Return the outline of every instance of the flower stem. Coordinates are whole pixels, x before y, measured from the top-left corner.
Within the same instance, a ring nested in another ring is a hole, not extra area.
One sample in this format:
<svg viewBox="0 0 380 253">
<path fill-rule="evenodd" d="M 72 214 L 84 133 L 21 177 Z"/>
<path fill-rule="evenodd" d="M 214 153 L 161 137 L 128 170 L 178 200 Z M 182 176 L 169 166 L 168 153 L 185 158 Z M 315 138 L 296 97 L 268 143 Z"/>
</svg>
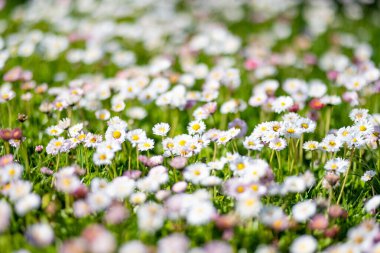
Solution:
<svg viewBox="0 0 380 253">
<path fill-rule="evenodd" d="M 343 191 L 345 187 L 350 169 L 353 165 L 352 163 L 354 154 L 355 153 L 355 149 L 352 149 L 351 151 L 350 164 L 345 174 L 344 180 L 343 182 L 339 196 L 337 200 L 337 204 L 339 204 L 341 198 L 343 193 Z"/>
</svg>

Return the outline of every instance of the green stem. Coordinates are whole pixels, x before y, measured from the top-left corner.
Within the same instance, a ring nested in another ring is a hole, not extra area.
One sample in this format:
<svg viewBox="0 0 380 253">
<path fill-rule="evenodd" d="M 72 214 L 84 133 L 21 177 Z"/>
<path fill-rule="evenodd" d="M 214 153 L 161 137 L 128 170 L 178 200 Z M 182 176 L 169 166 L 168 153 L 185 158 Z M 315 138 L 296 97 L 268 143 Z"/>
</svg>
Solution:
<svg viewBox="0 0 380 253">
<path fill-rule="evenodd" d="M 341 198 L 343 194 L 343 193 L 347 180 L 350 169 L 353 165 L 352 162 L 353 164 L 353 158 L 355 151 L 355 149 L 352 149 L 351 151 L 350 164 L 345 174 L 344 180 L 343 182 L 339 196 L 337 200 L 337 204 L 339 204 Z"/>
</svg>

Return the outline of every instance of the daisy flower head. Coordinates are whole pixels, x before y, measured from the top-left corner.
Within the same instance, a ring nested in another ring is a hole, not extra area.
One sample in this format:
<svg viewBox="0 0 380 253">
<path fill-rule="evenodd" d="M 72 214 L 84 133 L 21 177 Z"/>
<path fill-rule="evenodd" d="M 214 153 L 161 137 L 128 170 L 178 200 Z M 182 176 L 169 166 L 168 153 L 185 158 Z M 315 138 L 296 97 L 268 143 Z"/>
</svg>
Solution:
<svg viewBox="0 0 380 253">
<path fill-rule="evenodd" d="M 206 119 L 211 115 L 202 107 L 198 107 L 200 108 L 195 109 L 193 113 L 193 117 L 197 120 L 202 120 Z"/>
<path fill-rule="evenodd" d="M 110 141 L 107 140 L 98 144 L 100 145 L 97 147 L 104 147 L 104 148 L 109 150 L 113 152 L 116 152 L 121 150 L 121 144 L 118 142 L 111 140 Z"/>
<path fill-rule="evenodd" d="M 241 130 L 242 129 L 233 127 L 231 128 L 226 131 L 230 136 L 231 139 L 236 138 L 238 138 L 239 134 L 240 136 Z"/>
<path fill-rule="evenodd" d="M 119 118 L 121 117 L 115 116 L 111 118 L 107 121 L 107 124 L 110 128 L 110 126 L 116 126 L 124 129 L 125 130 L 126 130 L 128 126 L 127 122 L 126 122 L 123 120 Z"/>
<path fill-rule="evenodd" d="M 241 218 L 246 219 L 256 217 L 258 216 L 260 211 L 262 207 L 262 204 L 258 196 L 247 196 L 240 198 L 237 200 L 237 204 L 236 211 L 239 215 Z"/>
<path fill-rule="evenodd" d="M 144 119 L 147 115 L 147 114 L 146 110 L 142 107 L 132 107 L 127 110 L 126 115 L 130 118 L 138 120 Z"/>
<path fill-rule="evenodd" d="M 310 133 L 314 132 L 314 131 L 316 127 L 316 123 L 313 121 L 307 118 L 299 118 L 296 123 L 299 127 L 302 133 Z"/>
<path fill-rule="evenodd" d="M 320 100 L 321 103 L 325 105 L 336 105 L 341 104 L 342 101 L 340 97 L 335 95 L 327 95 L 323 96 Z"/>
<path fill-rule="evenodd" d="M 256 138 L 252 136 L 247 136 L 249 137 L 246 137 L 243 143 L 244 147 L 249 150 L 260 150 L 262 149 L 264 145 L 262 143 L 259 138 Z"/>
<path fill-rule="evenodd" d="M 79 179 L 76 175 L 69 175 L 63 174 L 65 175 L 60 175 L 56 176 L 56 178 L 55 185 L 58 191 L 66 193 L 72 193 L 79 187 L 81 183 Z"/>
<path fill-rule="evenodd" d="M 346 143 L 351 139 L 350 136 L 353 131 L 354 131 L 353 127 L 343 127 L 339 129 L 338 130 L 336 134 L 339 139 L 344 143 Z"/>
<path fill-rule="evenodd" d="M 352 131 L 348 137 L 347 144 L 347 145 L 352 148 L 357 148 L 359 149 L 363 147 L 367 144 L 367 141 L 364 136 L 357 131 L 353 131 L 353 133 Z"/>
<path fill-rule="evenodd" d="M 88 133 L 85 138 L 84 142 L 84 146 L 87 147 L 97 147 L 97 146 L 103 139 L 102 135 L 92 134 L 94 133 Z"/>
<path fill-rule="evenodd" d="M 23 171 L 23 167 L 20 164 L 13 162 L 10 163 L 5 165 L 0 171 L 0 182 L 3 183 L 9 182 L 11 181 L 18 180 L 21 176 Z"/>
<path fill-rule="evenodd" d="M 211 202 L 207 201 L 195 201 L 199 203 L 194 203 L 194 205 L 190 206 L 186 214 L 186 220 L 189 224 L 194 225 L 200 225 L 207 224 L 214 216 L 216 212 L 215 208 L 214 207 Z"/>
<path fill-rule="evenodd" d="M 98 148 L 94 154 L 93 156 L 93 160 L 96 166 L 104 165 L 108 165 L 112 163 L 112 159 L 114 158 L 114 152 L 111 151 L 111 150 L 104 148 Z"/>
<path fill-rule="evenodd" d="M 149 138 L 145 138 L 144 140 L 138 143 L 138 150 L 141 151 L 146 151 L 150 150 L 154 148 L 154 140 Z"/>
<path fill-rule="evenodd" d="M 356 122 L 367 119 L 369 116 L 369 110 L 367 109 L 356 108 L 352 110 L 349 115 L 350 119 Z"/>
<path fill-rule="evenodd" d="M 206 164 L 202 163 L 195 163 L 190 165 L 189 165 L 186 167 L 183 175 L 186 180 L 196 184 L 200 183 L 203 179 L 207 178 L 210 174 L 210 169 Z"/>
<path fill-rule="evenodd" d="M 299 138 L 302 134 L 302 128 L 293 123 L 289 122 L 285 122 L 284 125 L 283 131 L 282 132 L 285 137 L 290 138 Z"/>
<path fill-rule="evenodd" d="M 301 119 L 301 116 L 298 114 L 294 112 L 291 112 L 287 113 L 282 116 L 282 121 L 283 119 L 284 123 L 295 123 L 293 124 L 297 123 L 297 121 Z"/>
<path fill-rule="evenodd" d="M 71 122 L 70 118 L 63 118 L 65 119 L 61 119 L 58 124 L 57 126 L 63 130 L 65 130 L 69 128 L 71 123 Z"/>
<path fill-rule="evenodd" d="M 290 252 L 293 253 L 312 253 L 316 251 L 318 245 L 317 240 L 313 237 L 309 235 L 302 235 L 294 240 L 291 245 L 290 248 Z"/>
<path fill-rule="evenodd" d="M 56 139 L 52 139 L 48 144 L 46 148 L 46 150 L 47 154 L 51 154 L 55 155 L 62 151 L 62 149 L 64 146 L 66 140 L 62 137 L 60 137 Z"/>
<path fill-rule="evenodd" d="M 256 93 L 252 96 L 250 98 L 248 102 L 249 105 L 253 107 L 257 107 L 261 106 L 267 101 L 268 97 L 265 93 L 261 92 L 260 93 Z"/>
<path fill-rule="evenodd" d="M 171 156 L 173 154 L 175 146 L 174 141 L 172 138 L 166 138 L 162 141 L 162 145 L 164 150 L 164 156 Z"/>
<path fill-rule="evenodd" d="M 58 136 L 62 134 L 64 130 L 58 126 L 52 126 L 46 129 L 46 133 L 51 136 Z"/>
<path fill-rule="evenodd" d="M 273 101 L 272 106 L 272 110 L 277 113 L 280 113 L 286 111 L 293 106 L 294 103 L 292 98 L 288 96 L 280 96 Z"/>
<path fill-rule="evenodd" d="M 206 127 L 205 123 L 201 120 L 197 120 L 190 122 L 187 129 L 189 133 L 190 134 L 192 135 L 197 134 L 201 134 L 205 131 Z"/>
<path fill-rule="evenodd" d="M 83 127 L 84 124 L 82 123 L 78 123 L 78 124 L 71 126 L 68 131 L 69 131 L 69 135 L 72 137 L 75 137 L 82 131 Z"/>
<path fill-rule="evenodd" d="M 366 171 L 362 177 L 361 176 L 361 180 L 364 182 L 367 182 L 371 180 L 376 174 L 377 173 L 373 170 L 369 170 L 367 171 Z"/>
<path fill-rule="evenodd" d="M 292 211 L 293 216 L 296 221 L 300 222 L 304 222 L 308 219 L 315 215 L 317 210 L 317 206 L 315 202 L 311 200 L 305 200 L 307 201 L 300 202 L 293 206 Z"/>
<path fill-rule="evenodd" d="M 95 112 L 95 114 L 96 118 L 104 121 L 108 120 L 110 117 L 110 112 L 108 110 L 104 109 L 100 110 L 99 110 Z"/>
<path fill-rule="evenodd" d="M 367 84 L 365 78 L 359 76 L 355 76 L 355 77 L 350 78 L 345 85 L 347 89 L 357 91 L 359 91 L 364 88 Z"/>
<path fill-rule="evenodd" d="M 317 150 L 319 146 L 319 143 L 316 141 L 308 141 L 304 143 L 303 146 L 304 149 L 310 151 Z"/>
<path fill-rule="evenodd" d="M 126 133 L 123 126 L 116 125 L 112 125 L 107 128 L 105 135 L 105 139 L 108 141 L 114 141 L 119 143 L 123 143 L 125 141 L 126 137 Z"/>
<path fill-rule="evenodd" d="M 4 84 L 0 87 L 0 103 L 4 103 L 12 99 L 16 96 L 16 94 L 12 89 L 10 84 L 8 83 Z"/>
<path fill-rule="evenodd" d="M 247 132 L 247 123 L 245 121 L 238 118 L 237 118 L 230 122 L 229 121 L 228 127 L 229 129 L 233 128 L 240 129 L 240 131 L 238 135 L 237 134 L 236 138 L 244 137 Z"/>
<path fill-rule="evenodd" d="M 234 137 L 232 137 L 230 132 L 228 131 L 222 131 L 218 137 L 216 141 L 218 145 L 224 145 L 232 139 Z"/>
<path fill-rule="evenodd" d="M 360 134 L 364 136 L 372 134 L 374 130 L 374 126 L 372 122 L 369 120 L 364 119 L 364 120 L 357 121 L 353 127 L 355 132 L 356 131 L 360 133 Z"/>
<path fill-rule="evenodd" d="M 345 173 L 349 166 L 350 166 L 350 162 L 348 160 L 341 158 L 335 158 L 333 159 L 329 159 L 331 160 L 327 161 L 324 167 L 327 171 L 330 171 L 336 173 L 336 174 Z"/>
<path fill-rule="evenodd" d="M 335 136 L 336 135 L 329 134 L 324 138 L 320 144 L 320 145 L 324 151 L 331 152 L 335 152 L 339 151 L 343 144 L 339 137 Z"/>
<path fill-rule="evenodd" d="M 127 139 L 131 142 L 133 147 L 134 147 L 139 143 L 143 141 L 147 138 L 146 135 L 145 131 L 141 129 L 136 129 L 129 131 L 127 134 Z"/>
<path fill-rule="evenodd" d="M 170 125 L 167 123 L 162 123 L 164 122 L 155 124 L 152 130 L 154 132 L 152 133 L 159 136 L 163 136 L 163 137 L 167 136 L 167 135 L 170 130 Z"/>
<path fill-rule="evenodd" d="M 121 112 L 125 109 L 125 105 L 124 101 L 120 100 L 114 100 L 116 101 L 112 101 L 112 106 L 111 104 L 112 111 L 117 112 Z"/>
<path fill-rule="evenodd" d="M 286 148 L 287 144 L 286 140 L 282 138 L 276 138 L 270 142 L 269 143 L 269 147 L 274 150 L 277 151 L 278 151 L 282 150 Z"/>
<path fill-rule="evenodd" d="M 250 159 L 247 157 L 237 157 L 237 158 L 230 162 L 230 168 L 235 174 L 239 174 L 241 175 L 250 165 L 251 167 Z"/>
</svg>

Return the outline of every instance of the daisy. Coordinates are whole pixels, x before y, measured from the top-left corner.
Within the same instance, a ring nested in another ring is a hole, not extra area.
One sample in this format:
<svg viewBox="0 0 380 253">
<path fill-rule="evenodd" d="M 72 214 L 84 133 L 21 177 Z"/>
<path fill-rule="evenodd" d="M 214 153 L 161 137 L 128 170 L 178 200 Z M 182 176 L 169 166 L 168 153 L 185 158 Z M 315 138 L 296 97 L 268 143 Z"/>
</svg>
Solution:
<svg viewBox="0 0 380 253">
<path fill-rule="evenodd" d="M 301 130 L 301 132 L 306 133 L 310 133 L 314 132 L 314 131 L 316 127 L 316 123 L 313 121 L 307 118 L 301 118 L 297 120 L 296 125 L 298 125 Z"/>
<path fill-rule="evenodd" d="M 300 202 L 293 206 L 292 211 L 293 217 L 296 221 L 300 222 L 304 222 L 308 219 L 315 215 L 315 214 L 317 210 L 317 206 L 314 201 L 310 200 L 305 200 L 307 201 Z"/>
<path fill-rule="evenodd" d="M 152 233 L 158 230 L 163 226 L 166 215 L 164 208 L 160 205 L 151 201 L 140 206 L 137 210 L 138 226 L 140 230 Z"/>
<path fill-rule="evenodd" d="M 68 129 L 70 127 L 71 121 L 69 118 L 63 118 L 65 119 L 60 120 L 57 126 L 61 129 L 64 130 Z"/>
<path fill-rule="evenodd" d="M 299 138 L 302 134 L 303 131 L 301 127 L 299 127 L 295 124 L 289 122 L 285 122 L 285 123 L 283 127 L 283 133 L 285 137 L 290 138 Z"/>
<path fill-rule="evenodd" d="M 352 133 L 353 129 L 352 127 L 343 127 L 339 129 L 336 134 L 337 134 L 337 136 L 343 143 L 347 143 L 350 139 L 351 131 Z"/>
<path fill-rule="evenodd" d="M 263 144 L 261 143 L 260 139 L 256 138 L 252 136 L 247 136 L 249 137 L 246 137 L 243 143 L 244 147 L 249 150 L 261 150 L 263 148 Z"/>
<path fill-rule="evenodd" d="M 8 83 L 4 84 L 0 87 L 0 103 L 4 103 L 12 99 L 16 96 L 16 94 L 11 88 L 10 84 Z"/>
<path fill-rule="evenodd" d="M 65 175 L 61 176 L 57 176 L 56 178 L 55 185 L 58 191 L 60 191 L 66 193 L 73 193 L 81 184 L 81 183 L 77 176 L 73 175 Z"/>
<path fill-rule="evenodd" d="M 127 134 L 127 139 L 131 142 L 133 147 L 134 147 L 139 143 L 143 141 L 147 138 L 146 135 L 145 131 L 141 129 L 136 129 L 129 131 Z"/>
<path fill-rule="evenodd" d="M 262 204 L 257 196 L 247 196 L 245 197 L 239 198 L 237 202 L 236 211 L 239 215 L 241 217 L 244 219 L 252 218 L 253 217 L 257 217 L 262 207 Z"/>
<path fill-rule="evenodd" d="M 339 138 L 338 138 L 334 135 L 330 134 L 325 137 L 320 144 L 323 148 L 324 151 L 331 152 L 335 152 L 339 151 L 343 144 Z"/>
<path fill-rule="evenodd" d="M 193 225 L 197 225 L 195 226 L 206 224 L 212 219 L 216 212 L 216 211 L 213 205 L 208 201 L 199 201 L 198 203 L 194 203 L 189 209 L 186 216 L 186 220 L 188 224 Z"/>
<path fill-rule="evenodd" d="M 231 140 L 232 136 L 231 135 L 229 132 L 225 132 L 225 130 L 223 133 L 222 131 L 216 141 L 218 145 L 224 145 Z"/>
<path fill-rule="evenodd" d="M 162 136 L 164 137 L 167 136 L 167 135 L 170 130 L 170 125 L 166 123 L 158 123 L 156 124 L 155 124 L 152 130 L 155 135 Z"/>
<path fill-rule="evenodd" d="M 258 107 L 262 105 L 266 102 L 268 97 L 267 96 L 265 93 L 256 93 L 255 95 L 251 96 L 248 102 L 249 105 L 253 107 Z"/>
<path fill-rule="evenodd" d="M 154 148 L 154 140 L 149 138 L 146 138 L 146 139 L 138 143 L 138 147 L 139 151 L 145 151 L 150 150 Z"/>
<path fill-rule="evenodd" d="M 126 138 L 126 133 L 123 126 L 113 125 L 112 125 L 108 127 L 105 134 L 105 139 L 108 141 L 114 141 L 120 143 L 120 144 L 124 142 Z"/>
<path fill-rule="evenodd" d="M 270 142 L 269 143 L 269 147 L 274 150 L 278 151 L 282 150 L 286 148 L 287 144 L 286 140 L 282 138 L 277 138 L 275 139 Z"/>
<path fill-rule="evenodd" d="M 339 158 L 335 158 L 326 162 L 325 166 L 324 167 L 327 171 L 331 171 L 337 174 L 343 173 L 347 170 L 350 165 L 349 161 L 345 159 Z"/>
<path fill-rule="evenodd" d="M 110 112 L 108 110 L 104 109 L 103 110 L 99 110 L 95 112 L 95 115 L 97 119 L 104 120 L 104 121 L 109 119 L 110 117 Z"/>
<path fill-rule="evenodd" d="M 147 195 L 145 193 L 141 192 L 136 192 L 138 193 L 134 193 L 129 197 L 129 201 L 133 204 L 136 205 L 140 205 L 144 203 L 145 203 L 146 199 L 147 199 Z"/>
<path fill-rule="evenodd" d="M 290 252 L 293 253 L 312 253 L 316 251 L 318 245 L 317 240 L 313 237 L 309 235 L 302 235 L 294 240 L 290 246 Z"/>
<path fill-rule="evenodd" d="M 371 134 L 374 130 L 374 127 L 370 120 L 361 120 L 359 121 L 357 121 L 353 127 L 355 131 L 356 131 L 363 135 L 367 135 Z"/>
<path fill-rule="evenodd" d="M 360 133 L 356 131 L 355 131 L 351 133 L 350 134 L 347 141 L 347 145 L 352 148 L 361 148 L 365 146 L 367 144 L 366 141 Z"/>
<path fill-rule="evenodd" d="M 304 143 L 303 146 L 304 149 L 310 151 L 317 150 L 319 146 L 319 143 L 316 141 L 308 141 Z"/>
<path fill-rule="evenodd" d="M 70 127 L 68 131 L 69 131 L 69 135 L 72 137 L 76 137 L 80 132 L 83 128 L 83 123 L 80 123 L 75 125 L 71 127 Z"/>
<path fill-rule="evenodd" d="M 201 181 L 202 180 L 208 177 L 210 173 L 210 169 L 206 164 L 202 163 L 195 163 L 186 167 L 183 175 L 186 180 L 196 184 L 200 183 Z"/>
<path fill-rule="evenodd" d="M 112 141 L 107 141 L 100 143 L 99 144 L 97 148 L 104 148 L 110 150 L 112 152 L 116 152 L 121 150 L 121 144 L 117 142 L 110 140 Z"/>
<path fill-rule="evenodd" d="M 3 183 L 16 180 L 20 178 L 22 174 L 23 170 L 23 168 L 20 164 L 11 162 L 13 163 L 6 164 L 0 171 L 1 175 L 0 177 L 1 179 L 0 181 Z"/>
<path fill-rule="evenodd" d="M 366 171 L 362 177 L 361 176 L 361 180 L 364 182 L 367 182 L 371 180 L 376 174 L 377 173 L 373 170 L 369 170 L 367 171 Z"/>
<path fill-rule="evenodd" d="M 64 130 L 61 128 L 57 126 L 52 126 L 46 129 L 46 133 L 51 136 L 58 136 L 62 134 Z"/>
<path fill-rule="evenodd" d="M 113 101 L 111 107 L 112 111 L 117 112 L 122 112 L 125 108 L 125 103 L 122 101 Z"/>
<path fill-rule="evenodd" d="M 140 120 L 145 118 L 147 115 L 147 113 L 145 109 L 141 107 L 132 107 L 127 110 L 126 115 L 131 118 L 134 119 Z"/>
<path fill-rule="evenodd" d="M 241 175 L 251 164 L 249 158 L 245 157 L 238 157 L 238 158 L 233 160 L 230 164 L 230 168 L 234 173 L 239 174 Z"/>
<path fill-rule="evenodd" d="M 272 109 L 274 112 L 279 113 L 283 112 L 289 109 L 294 103 L 292 98 L 288 96 L 281 96 L 277 98 L 276 98 L 272 104 Z"/>
<path fill-rule="evenodd" d="M 99 191 L 88 194 L 86 200 L 92 212 L 96 212 L 101 211 L 107 208 L 111 203 L 112 199 L 103 191 Z"/>
<path fill-rule="evenodd" d="M 133 192 L 135 188 L 135 181 L 127 177 L 121 176 L 123 177 L 117 177 L 111 182 L 106 186 L 105 190 L 108 195 L 112 198 L 116 200 L 121 201 L 130 196 Z"/>
<path fill-rule="evenodd" d="M 40 196 L 34 193 L 31 193 L 26 195 L 20 199 L 15 203 L 15 209 L 16 213 L 20 216 L 23 216 L 29 212 L 29 211 L 34 210 L 40 207 L 41 201 L 41 200 Z"/>
<path fill-rule="evenodd" d="M 95 147 L 100 143 L 101 143 L 103 138 L 102 135 L 98 135 L 90 133 L 89 132 L 86 136 L 86 137 L 84 141 L 84 146 L 87 147 Z"/>
<path fill-rule="evenodd" d="M 101 148 L 103 149 L 97 149 L 93 156 L 93 160 L 95 164 L 96 165 L 100 166 L 101 165 L 107 165 L 112 163 L 112 160 L 114 156 L 114 153 L 111 151 L 107 149 Z"/>
<path fill-rule="evenodd" d="M 352 110 L 349 115 L 350 119 L 356 122 L 367 119 L 369 115 L 368 110 L 369 109 L 362 109 L 356 108 Z"/>
<path fill-rule="evenodd" d="M 188 130 L 189 134 L 193 135 L 196 134 L 201 134 L 205 131 L 206 127 L 203 121 L 201 120 L 197 120 L 189 123 L 187 130 Z"/>
<path fill-rule="evenodd" d="M 168 156 L 172 155 L 172 154 L 174 151 L 175 146 L 174 141 L 172 138 L 166 138 L 162 141 L 162 145 L 164 150 L 164 156 Z"/>
<path fill-rule="evenodd" d="M 59 139 L 52 139 L 48 144 L 46 148 L 46 150 L 47 154 L 51 154 L 55 155 L 59 153 L 64 145 L 65 141 L 66 140 L 62 137 L 57 138 Z"/>
<path fill-rule="evenodd" d="M 111 118 L 107 121 L 107 125 L 110 126 L 117 126 L 124 129 L 126 132 L 126 130 L 128 126 L 128 124 L 123 120 L 119 118 L 121 117 L 115 116 Z"/>
</svg>

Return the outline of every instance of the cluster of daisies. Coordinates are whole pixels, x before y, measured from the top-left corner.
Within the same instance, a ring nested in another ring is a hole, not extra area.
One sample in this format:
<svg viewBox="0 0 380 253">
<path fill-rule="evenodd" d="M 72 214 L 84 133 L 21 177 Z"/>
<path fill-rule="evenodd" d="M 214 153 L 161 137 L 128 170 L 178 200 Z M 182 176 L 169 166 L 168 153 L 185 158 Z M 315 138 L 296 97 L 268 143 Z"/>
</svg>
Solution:
<svg viewBox="0 0 380 253">
<path fill-rule="evenodd" d="M 380 70 L 377 62 L 376 39 L 379 11 L 374 0 L 314 1 L 284 0 L 195 0 L 191 1 L 119 0 L 36 0 L 21 4 L 0 0 L 0 8 L 6 12 L 0 21 L 0 172 L 0 247 L 4 252 L 21 253 L 43 252 L 78 253 L 264 253 L 287 252 L 294 253 L 335 252 L 380 253 L 380 229 L 378 221 L 380 206 Z"/>
</svg>

